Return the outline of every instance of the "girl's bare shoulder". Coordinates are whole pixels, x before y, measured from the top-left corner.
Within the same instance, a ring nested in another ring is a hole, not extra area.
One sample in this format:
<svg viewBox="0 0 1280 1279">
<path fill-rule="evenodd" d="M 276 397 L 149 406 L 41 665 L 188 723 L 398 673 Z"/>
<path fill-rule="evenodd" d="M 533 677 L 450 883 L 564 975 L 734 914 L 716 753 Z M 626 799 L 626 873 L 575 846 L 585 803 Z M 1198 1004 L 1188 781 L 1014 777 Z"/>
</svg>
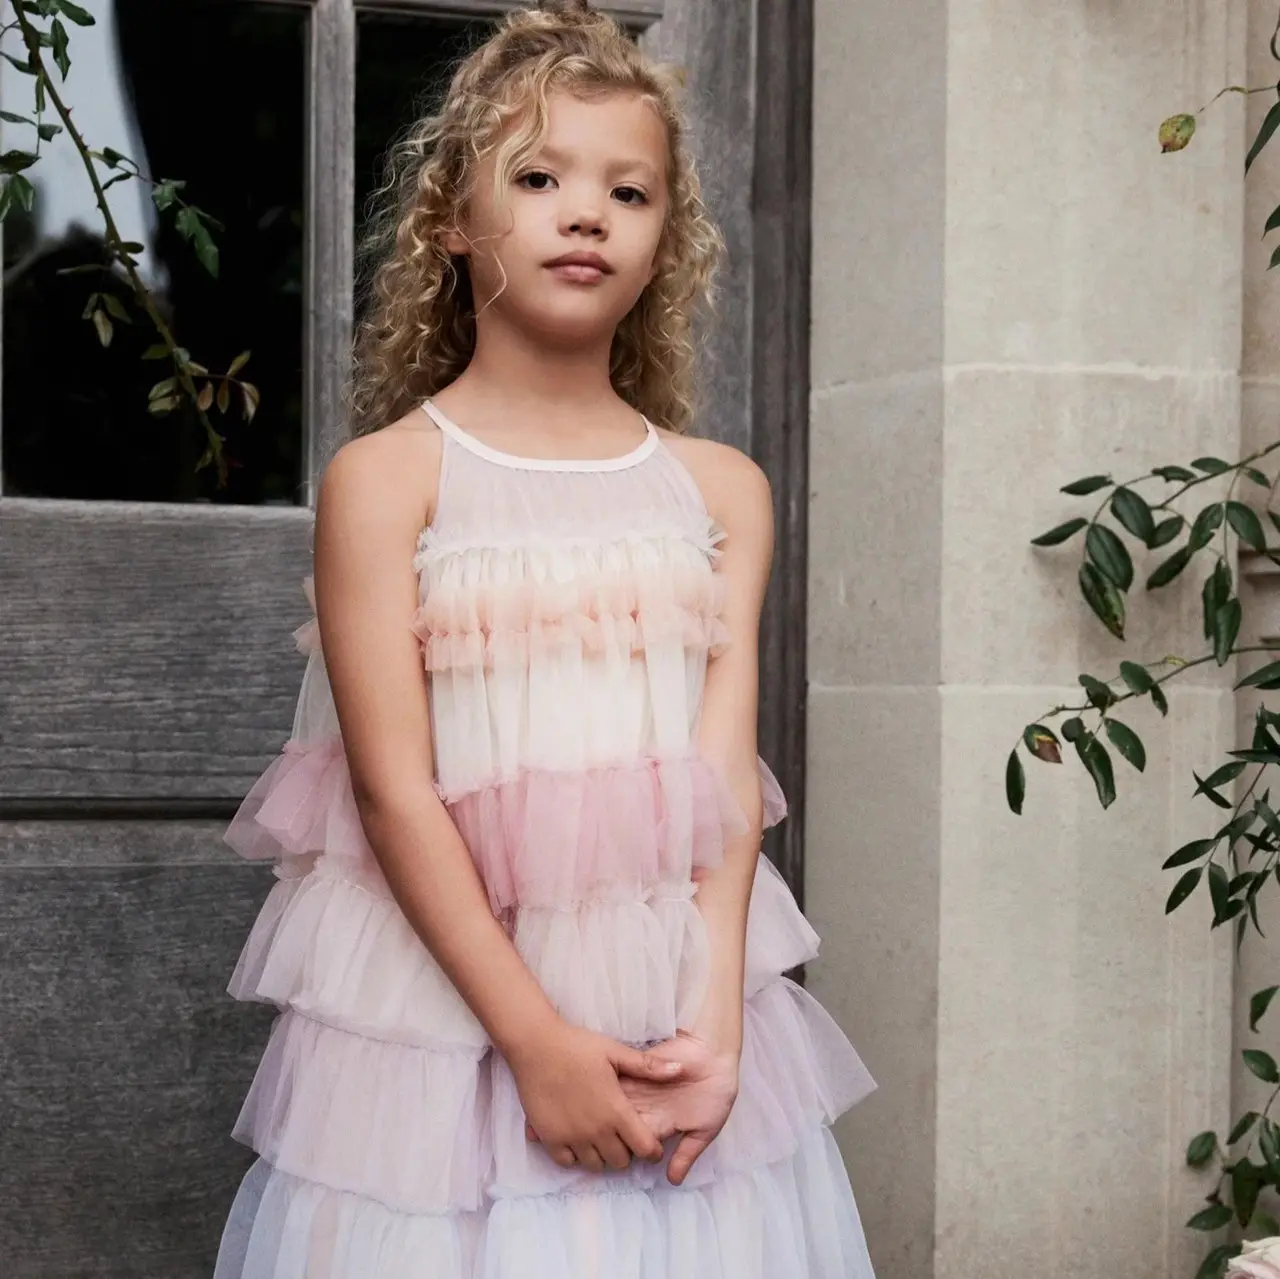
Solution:
<svg viewBox="0 0 1280 1279">
<path fill-rule="evenodd" d="M 772 501 L 769 482 L 764 472 L 754 460 L 738 448 L 712 439 L 680 434 L 658 428 L 663 443 L 692 476 L 702 495 L 709 513 L 724 526 L 731 527 L 744 521 L 755 522 L 771 511 Z"/>
<path fill-rule="evenodd" d="M 320 502 L 332 506 L 363 505 L 376 501 L 390 519 L 412 521 L 417 529 L 430 522 L 434 515 L 439 483 L 443 447 L 441 431 L 422 413 L 414 409 L 402 418 L 378 430 L 349 440 L 341 446 L 327 465 L 321 482 Z"/>
</svg>

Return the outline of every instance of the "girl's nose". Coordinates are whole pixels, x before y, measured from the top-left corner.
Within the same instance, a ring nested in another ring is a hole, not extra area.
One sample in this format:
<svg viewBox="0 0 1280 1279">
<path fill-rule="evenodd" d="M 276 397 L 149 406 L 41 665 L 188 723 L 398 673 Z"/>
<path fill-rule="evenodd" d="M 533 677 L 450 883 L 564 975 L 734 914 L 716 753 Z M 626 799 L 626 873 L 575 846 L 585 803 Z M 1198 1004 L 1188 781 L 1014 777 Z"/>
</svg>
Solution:
<svg viewBox="0 0 1280 1279">
<path fill-rule="evenodd" d="M 562 221 L 562 229 L 569 234 L 605 238 L 607 234 L 607 217 L 594 198 L 588 197 L 580 197 L 565 209 Z"/>
</svg>

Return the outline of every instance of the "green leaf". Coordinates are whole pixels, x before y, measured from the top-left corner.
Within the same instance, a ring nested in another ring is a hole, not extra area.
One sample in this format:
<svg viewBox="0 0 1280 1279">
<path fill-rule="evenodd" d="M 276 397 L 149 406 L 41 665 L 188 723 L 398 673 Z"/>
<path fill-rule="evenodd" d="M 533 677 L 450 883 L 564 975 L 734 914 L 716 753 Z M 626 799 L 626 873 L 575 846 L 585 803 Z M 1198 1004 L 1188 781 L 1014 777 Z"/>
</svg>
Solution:
<svg viewBox="0 0 1280 1279">
<path fill-rule="evenodd" d="M 1232 1169 L 1232 1197 L 1235 1205 L 1236 1219 L 1243 1226 L 1247 1226 L 1252 1219 L 1262 1182 L 1258 1172 L 1248 1160 L 1244 1159 L 1237 1162 Z"/>
<path fill-rule="evenodd" d="M 1009 807 L 1017 815 L 1021 815 L 1025 794 L 1025 772 L 1016 749 L 1010 754 L 1006 771 L 1006 796 Z"/>
<path fill-rule="evenodd" d="M 1248 1049 L 1243 1051 L 1242 1056 L 1247 1067 L 1255 1076 L 1267 1083 L 1275 1084 L 1280 1083 L 1280 1074 L 1275 1061 L 1271 1055 L 1261 1050 Z"/>
<path fill-rule="evenodd" d="M 1280 265 L 1280 246 L 1277 246 L 1277 250 L 1273 250 L 1267 269 L 1269 271 L 1279 265 Z"/>
<path fill-rule="evenodd" d="M 1105 810 L 1115 801 L 1116 794 L 1113 770 L 1109 754 L 1103 744 L 1093 734 L 1085 734 L 1074 743 L 1077 753 L 1093 780 L 1099 802 Z"/>
<path fill-rule="evenodd" d="M 1193 460 L 1192 467 L 1208 475 L 1217 475 L 1222 474 L 1232 469 L 1231 465 L 1222 459 L 1210 455 Z"/>
<path fill-rule="evenodd" d="M 1084 496 L 1109 486 L 1114 482 L 1109 475 L 1094 475 L 1080 479 L 1062 487 L 1061 492 L 1074 496 Z"/>
<path fill-rule="evenodd" d="M 1189 545 L 1181 548 L 1158 566 L 1147 580 L 1146 586 L 1148 590 L 1157 589 L 1170 583 L 1187 567 L 1194 553 L 1193 549 Z"/>
<path fill-rule="evenodd" d="M 1178 880 L 1167 901 L 1165 909 L 1166 914 L 1171 913 L 1184 903 L 1189 896 L 1194 892 L 1199 883 L 1203 873 L 1203 867 L 1197 867 L 1188 871 Z"/>
<path fill-rule="evenodd" d="M 6 190 L 10 200 L 14 201 L 28 213 L 33 209 L 35 190 L 32 184 L 23 176 L 15 173 L 6 184 Z"/>
<path fill-rule="evenodd" d="M 1265 689 L 1269 688 L 1280 687 L 1280 659 L 1266 664 L 1242 679 L 1234 686 L 1237 690 L 1246 687 L 1257 687 Z"/>
<path fill-rule="evenodd" d="M 1145 544 L 1149 545 L 1155 530 L 1155 521 L 1150 507 L 1146 501 L 1134 490 L 1121 486 L 1116 489 L 1112 497 L 1111 509 L 1118 522 L 1129 532 Z"/>
<path fill-rule="evenodd" d="M 1257 1111 L 1249 1111 L 1239 1119 L 1229 1134 L 1227 1141 L 1228 1146 L 1234 1144 L 1246 1135 L 1261 1116 Z"/>
<path fill-rule="evenodd" d="M 1195 795 L 1205 794 L 1216 806 L 1226 809 L 1233 808 L 1231 803 L 1210 786 L 1193 771 L 1193 776 L 1198 784 Z"/>
<path fill-rule="evenodd" d="M 1207 867 L 1210 892 L 1215 914 L 1215 920 L 1221 920 L 1224 916 L 1228 902 L 1228 880 L 1226 872 L 1222 866 L 1215 862 L 1210 862 Z"/>
<path fill-rule="evenodd" d="M 165 343 L 158 343 L 147 348 L 142 354 L 141 359 L 150 361 L 168 358 L 170 354 L 170 349 Z"/>
<path fill-rule="evenodd" d="M 96 330 L 100 343 L 104 348 L 110 345 L 114 334 L 114 330 L 110 320 L 103 310 L 93 310 L 91 318 Z"/>
<path fill-rule="evenodd" d="M 1086 551 L 1102 573 L 1122 591 L 1127 591 L 1133 580 L 1133 564 L 1127 549 L 1119 537 L 1105 525 L 1094 523 L 1089 528 L 1086 540 Z"/>
<path fill-rule="evenodd" d="M 1162 687 L 1157 684 L 1151 690 L 1150 696 L 1153 704 L 1158 710 L 1162 716 L 1167 716 L 1169 707 L 1166 696 Z"/>
<path fill-rule="evenodd" d="M 1146 694 L 1155 686 L 1153 678 L 1144 666 L 1130 661 L 1122 661 L 1119 668 L 1121 677 L 1132 692 L 1138 695 Z"/>
<path fill-rule="evenodd" d="M 1223 516 L 1223 503 L 1213 503 L 1201 510 L 1192 526 L 1188 545 L 1193 550 L 1200 550 L 1212 540 L 1213 535 L 1222 524 Z"/>
<path fill-rule="evenodd" d="M 1088 674 L 1082 674 L 1078 676 L 1078 681 L 1086 691 L 1090 703 L 1103 710 L 1112 705 L 1116 699 L 1115 695 L 1108 685 Z"/>
<path fill-rule="evenodd" d="M 1245 544 L 1257 551 L 1266 551 L 1266 538 L 1260 521 L 1255 511 L 1243 503 L 1236 501 L 1229 501 L 1226 505 L 1226 517 L 1228 522 Z"/>
<path fill-rule="evenodd" d="M 36 75 L 36 69 L 29 61 L 21 60 L 10 54 L 6 53 L 0 53 L 0 57 L 2 57 L 16 69 L 21 72 L 28 75 Z"/>
<path fill-rule="evenodd" d="M 1255 468 L 1248 466 L 1241 466 L 1240 473 L 1249 479 L 1258 486 L 1270 489 L 1272 485 L 1272 481 L 1266 474 Z"/>
<path fill-rule="evenodd" d="M 1267 1011 L 1276 993 L 1280 990 L 1280 986 L 1273 986 L 1257 992 L 1251 997 L 1250 1006 L 1250 1030 L 1256 1032 L 1258 1024 Z"/>
<path fill-rule="evenodd" d="M 1062 762 L 1060 744 L 1054 733 L 1044 725 L 1036 723 L 1027 726 L 1023 735 L 1023 740 L 1032 756 L 1042 761 L 1058 764 Z"/>
<path fill-rule="evenodd" d="M 1276 1126 L 1269 1118 L 1264 1118 L 1259 1131 L 1259 1146 L 1264 1159 L 1273 1175 L 1280 1171 L 1280 1132 L 1277 1131 Z"/>
<path fill-rule="evenodd" d="M 1089 521 L 1081 517 L 1077 517 L 1050 530 L 1032 539 L 1032 545 L 1043 547 L 1049 547 L 1058 545 L 1066 541 L 1088 525 Z"/>
<path fill-rule="evenodd" d="M 1216 788 L 1235 780 L 1244 772 L 1246 765 L 1241 762 L 1231 762 L 1221 766 L 1210 774 L 1201 785 L 1205 788 Z M 1201 793 L 1200 787 L 1194 794 Z"/>
<path fill-rule="evenodd" d="M 217 277 L 219 268 L 218 250 L 207 227 L 196 209 L 188 206 L 180 210 L 176 218 L 176 226 L 180 233 L 193 244 L 198 259 L 211 276 Z"/>
<path fill-rule="evenodd" d="M 1263 121 L 1252 145 L 1246 157 L 1245 166 L 1246 174 L 1255 160 L 1280 125 L 1280 101 L 1271 107 Z"/>
<path fill-rule="evenodd" d="M 1212 852 L 1217 843 L 1216 839 L 1199 839 L 1185 845 L 1179 849 L 1163 863 L 1162 869 L 1171 869 L 1195 861 Z"/>
<path fill-rule="evenodd" d="M 120 299 L 115 294 L 103 293 L 103 302 L 111 316 L 124 323 L 133 323 Z"/>
<path fill-rule="evenodd" d="M 17 114 L 4 110 L 0 110 L 0 120 L 10 123 L 30 125 L 34 126 L 36 122 L 29 117 Z"/>
<path fill-rule="evenodd" d="M 1217 611 L 1214 620 L 1214 654 L 1218 665 L 1222 666 L 1229 660 L 1240 629 L 1242 617 L 1241 601 L 1237 598 L 1230 600 Z"/>
<path fill-rule="evenodd" d="M 77 25 L 87 27 L 95 24 L 95 19 L 90 13 L 70 0 L 59 0 L 58 9 L 67 19 Z"/>
<path fill-rule="evenodd" d="M 55 18 L 52 23 L 50 32 L 52 39 L 52 47 L 54 51 L 54 60 L 65 82 L 71 65 L 68 53 L 68 35 L 61 21 Z"/>
<path fill-rule="evenodd" d="M 39 138 L 43 141 L 51 141 L 56 137 L 63 132 L 62 126 L 51 123 L 40 123 L 37 127 L 37 131 Z"/>
<path fill-rule="evenodd" d="M 170 208 L 178 199 L 178 192 L 185 186 L 185 182 L 180 180 L 163 180 L 154 186 L 152 192 L 152 199 L 158 210 L 164 211 Z"/>
<path fill-rule="evenodd" d="M 1078 716 L 1073 716 L 1062 723 L 1062 737 L 1072 744 L 1085 734 L 1083 722 Z"/>
<path fill-rule="evenodd" d="M 1139 737 L 1125 724 L 1120 721 L 1109 718 L 1106 722 L 1107 735 L 1122 757 L 1140 772 L 1144 771 L 1146 762 L 1145 748 Z"/>
<path fill-rule="evenodd" d="M 1161 521 L 1155 528 L 1148 544 L 1153 549 L 1158 549 L 1166 545 L 1177 537 L 1183 527 L 1185 522 L 1181 516 L 1175 515 Z"/>
<path fill-rule="evenodd" d="M 1168 482 L 1187 483 L 1197 478 L 1193 472 L 1182 467 L 1174 465 L 1154 468 L 1152 473 Z"/>
<path fill-rule="evenodd" d="M 1217 1148 L 1217 1141 L 1216 1134 L 1212 1131 L 1204 1131 L 1193 1138 L 1189 1144 L 1186 1155 L 1186 1163 L 1192 1167 L 1201 1167 L 1212 1157 Z"/>
<path fill-rule="evenodd" d="M 1118 638 L 1124 639 L 1125 613 L 1124 599 L 1111 579 L 1105 576 L 1088 560 L 1081 564 L 1078 577 L 1081 592 L 1086 602 L 1107 629 Z"/>
<path fill-rule="evenodd" d="M 1278 226 L 1280 226 L 1280 205 L 1270 215 L 1264 227 L 1264 237 Z"/>
<path fill-rule="evenodd" d="M 11 174 L 18 173 L 32 166 L 38 158 L 34 153 L 18 150 L 11 150 L 0 154 L 0 171 Z"/>
<path fill-rule="evenodd" d="M 1209 1232 L 1219 1230 L 1230 1222 L 1232 1215 L 1230 1208 L 1223 1204 L 1215 1204 L 1195 1214 L 1186 1224 L 1188 1228 Z"/>
<path fill-rule="evenodd" d="M 1231 571 L 1225 561 L 1220 559 L 1211 574 L 1206 578 L 1202 588 L 1202 607 L 1203 631 L 1206 639 L 1212 640 L 1214 635 L 1214 620 L 1218 611 L 1231 597 L 1233 581 Z"/>
<path fill-rule="evenodd" d="M 1195 1279 L 1223 1279 L 1230 1259 L 1241 1252 L 1241 1245 L 1221 1245 L 1213 1249 L 1205 1258 L 1196 1274 Z"/>
</svg>

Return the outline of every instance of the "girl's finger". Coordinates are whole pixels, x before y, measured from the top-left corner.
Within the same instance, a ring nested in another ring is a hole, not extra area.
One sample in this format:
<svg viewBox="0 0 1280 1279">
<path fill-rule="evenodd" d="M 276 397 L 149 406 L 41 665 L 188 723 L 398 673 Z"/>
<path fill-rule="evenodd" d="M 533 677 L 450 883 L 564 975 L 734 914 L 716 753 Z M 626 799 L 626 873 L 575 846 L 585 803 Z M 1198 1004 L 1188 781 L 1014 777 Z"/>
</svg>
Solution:
<svg viewBox="0 0 1280 1279">
<path fill-rule="evenodd" d="M 597 1142 L 597 1148 L 607 1166 L 615 1170 L 623 1170 L 630 1166 L 632 1154 L 623 1141 L 615 1135 Z"/>
<path fill-rule="evenodd" d="M 662 1144 L 654 1133 L 633 1108 L 629 1107 L 620 1118 L 617 1131 L 620 1138 L 635 1155 L 653 1162 L 660 1160 L 663 1153 Z"/>
<path fill-rule="evenodd" d="M 697 1158 L 705 1151 L 710 1144 L 711 1139 L 700 1133 L 685 1133 L 679 1142 L 668 1166 L 668 1180 L 674 1185 L 680 1185 L 688 1174 Z"/>
<path fill-rule="evenodd" d="M 682 1063 L 667 1061 L 652 1053 L 634 1049 L 618 1043 L 611 1055 L 612 1064 L 617 1072 L 641 1079 L 668 1080 L 678 1077 L 683 1069 Z"/>
<path fill-rule="evenodd" d="M 591 1172 L 600 1173 L 604 1171 L 604 1161 L 594 1144 L 588 1143 L 582 1143 L 574 1147 L 574 1152 L 577 1158 L 578 1165 Z"/>
</svg>

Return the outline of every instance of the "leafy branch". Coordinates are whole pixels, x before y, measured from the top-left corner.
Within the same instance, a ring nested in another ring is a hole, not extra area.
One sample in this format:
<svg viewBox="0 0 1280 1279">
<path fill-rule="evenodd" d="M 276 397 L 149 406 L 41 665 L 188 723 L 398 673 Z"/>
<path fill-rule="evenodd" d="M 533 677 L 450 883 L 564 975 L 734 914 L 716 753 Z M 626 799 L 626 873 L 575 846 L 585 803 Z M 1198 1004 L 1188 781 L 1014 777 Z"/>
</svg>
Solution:
<svg viewBox="0 0 1280 1279">
<path fill-rule="evenodd" d="M 223 437 L 208 416 L 215 403 L 220 414 L 228 413 L 233 387 L 238 391 L 243 419 L 251 422 L 261 401 L 257 386 L 237 376 L 251 357 L 248 351 L 241 352 L 223 373 L 213 374 L 180 344 L 139 270 L 137 256 L 146 247 L 123 239 L 106 194 L 119 182 L 138 181 L 149 187 L 151 199 L 159 213 L 174 210 L 174 224 L 210 275 L 217 277 L 220 261 L 212 230 L 222 228 L 209 214 L 182 199 L 183 181 L 148 179 L 134 162 L 113 149 L 92 150 L 77 126 L 44 57 L 47 49 L 64 83 L 70 71 L 70 37 L 63 20 L 81 28 L 94 25 L 93 15 L 71 0 L 12 0 L 14 20 L 0 29 L 0 39 L 12 32 L 20 34 L 26 58 L 0 51 L 0 56 L 35 82 L 35 118 L 0 111 L 5 122 L 29 126 L 36 131 L 35 151 L 9 150 L 0 155 L 0 173 L 6 176 L 0 191 L 0 221 L 17 208 L 32 211 L 36 190 L 24 174 L 38 162 L 42 145 L 64 132 L 76 149 L 91 186 L 104 229 L 106 262 L 69 269 L 68 273 L 105 273 L 111 280 L 122 280 L 159 340 L 144 352 L 143 360 L 169 360 L 172 374 L 151 386 L 147 411 L 161 417 L 189 402 L 205 433 L 207 446 L 195 469 L 214 465 L 220 486 L 227 482 L 228 469 Z M 92 323 L 101 345 L 110 346 L 116 323 L 132 324 L 133 318 L 115 291 L 104 289 L 89 294 L 82 317 Z M 113 173 L 105 182 L 97 169 L 100 163 Z M 45 120 L 50 105 L 60 125 Z"/>
</svg>

